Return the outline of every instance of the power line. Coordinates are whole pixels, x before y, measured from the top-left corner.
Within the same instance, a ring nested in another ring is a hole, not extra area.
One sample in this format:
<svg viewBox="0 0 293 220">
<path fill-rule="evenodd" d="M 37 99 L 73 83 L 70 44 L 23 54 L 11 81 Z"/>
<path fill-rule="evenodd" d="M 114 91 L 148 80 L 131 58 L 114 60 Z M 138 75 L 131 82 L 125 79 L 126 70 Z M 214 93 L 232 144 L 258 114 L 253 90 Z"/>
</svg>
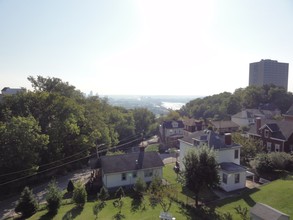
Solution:
<svg viewBox="0 0 293 220">
<path fill-rule="evenodd" d="M 88 150 L 84 150 L 82 151 L 77 153 L 73 155 L 66 157 L 62 159 L 51 162 L 46 164 L 41 164 L 43 165 L 38 166 L 39 168 L 45 166 L 46 166 L 62 161 L 75 156 L 80 154 Z M 34 168 L 30 168 L 26 169 L 17 171 L 4 174 L 1 174 L 0 177 L 7 176 L 14 174 L 15 174 L 27 171 L 34 170 Z"/>
<path fill-rule="evenodd" d="M 40 174 L 54 169 L 59 168 L 66 165 L 88 158 L 92 157 L 93 156 L 97 154 L 95 153 L 90 155 L 89 155 L 82 158 L 77 159 L 69 162 L 63 163 L 65 164 L 60 165 L 50 168 L 47 169 L 34 174 L 29 175 L 15 179 L 2 183 L 0 183 L 0 186 L 6 185 L 10 183 L 16 182 L 20 180 L 24 179 Z M 134 140 L 127 143 L 126 143 L 112 147 L 111 149 L 114 148 L 116 149 L 128 144 L 132 143 L 138 140 L 140 140 L 140 138 L 138 138 Z M 99 151 L 97 152 L 100 153 L 110 150 L 108 149 L 104 149 Z"/>
<path fill-rule="evenodd" d="M 57 160 L 46 164 L 39 165 L 38 168 L 39 168 L 53 164 L 70 158 L 80 154 L 88 150 L 87 148 L 86 150 L 84 150 L 70 156 L 66 157 L 62 159 Z M 8 176 L 11 175 L 24 172 L 27 171 L 31 171 L 35 169 L 36 168 L 27 168 L 29 169 L 25 169 L 17 171 L 4 174 L 1 174 L 0 177 Z M 125 138 L 120 141 L 120 142 L 124 140 L 126 140 L 139 135 L 140 134 L 134 134 L 136 135 L 132 135 Z M 124 143 L 127 144 L 129 143 Z M 109 149 L 108 147 L 107 149 Z"/>
</svg>

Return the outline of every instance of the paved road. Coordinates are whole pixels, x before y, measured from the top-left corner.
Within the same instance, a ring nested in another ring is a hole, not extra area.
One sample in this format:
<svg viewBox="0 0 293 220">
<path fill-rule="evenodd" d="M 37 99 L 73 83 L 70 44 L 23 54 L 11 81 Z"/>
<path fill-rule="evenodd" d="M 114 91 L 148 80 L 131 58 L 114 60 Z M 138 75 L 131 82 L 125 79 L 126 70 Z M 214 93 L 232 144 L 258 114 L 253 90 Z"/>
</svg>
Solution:
<svg viewBox="0 0 293 220">
<path fill-rule="evenodd" d="M 56 180 L 60 189 L 66 189 L 67 187 L 68 182 L 70 179 L 74 181 L 80 180 L 84 182 L 86 182 L 86 181 L 90 175 L 91 170 L 89 169 L 91 168 L 84 168 L 86 169 L 81 169 L 67 174 L 67 175 L 61 177 L 57 177 Z M 0 201 L 0 219 L 4 219 L 15 214 L 14 212 L 14 208 L 16 203 L 19 198 L 19 196 L 15 196 L 8 199 Z M 46 188 L 48 184 L 48 182 L 33 188 L 33 191 L 38 200 L 39 204 L 45 201 Z"/>
</svg>

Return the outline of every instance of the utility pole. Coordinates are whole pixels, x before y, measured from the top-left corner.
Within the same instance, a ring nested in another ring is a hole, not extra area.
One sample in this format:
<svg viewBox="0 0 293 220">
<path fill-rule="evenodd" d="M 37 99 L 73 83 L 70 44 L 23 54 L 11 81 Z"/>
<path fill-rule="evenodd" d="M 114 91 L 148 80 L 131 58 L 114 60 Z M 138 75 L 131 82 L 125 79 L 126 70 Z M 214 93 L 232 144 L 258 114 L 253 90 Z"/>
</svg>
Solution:
<svg viewBox="0 0 293 220">
<path fill-rule="evenodd" d="M 99 147 L 104 146 L 106 144 L 104 143 L 102 144 L 100 144 L 96 146 L 97 159 L 98 157 L 99 159 Z"/>
</svg>

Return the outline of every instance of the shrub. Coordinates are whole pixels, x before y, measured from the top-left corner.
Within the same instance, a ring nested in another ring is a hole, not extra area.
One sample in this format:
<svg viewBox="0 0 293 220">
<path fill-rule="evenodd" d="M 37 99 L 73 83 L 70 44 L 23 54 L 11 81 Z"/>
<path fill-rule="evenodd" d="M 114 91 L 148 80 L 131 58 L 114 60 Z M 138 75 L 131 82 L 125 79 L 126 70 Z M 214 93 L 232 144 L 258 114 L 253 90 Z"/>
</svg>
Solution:
<svg viewBox="0 0 293 220">
<path fill-rule="evenodd" d="M 99 191 L 97 198 L 98 196 L 98 199 L 102 200 L 100 201 L 105 201 L 109 196 L 109 192 L 108 191 L 106 187 L 105 189 L 104 185 L 100 190 L 100 193 Z"/>
<path fill-rule="evenodd" d="M 48 185 L 46 198 L 48 211 L 51 213 L 56 213 L 57 211 L 60 207 L 62 199 L 62 193 L 57 186 L 56 181 L 52 180 Z"/>
<path fill-rule="evenodd" d="M 74 185 L 72 181 L 73 180 L 69 180 L 67 187 L 67 192 L 69 193 L 73 192 L 74 188 Z"/>
<path fill-rule="evenodd" d="M 73 202 L 79 206 L 84 206 L 85 203 L 87 199 L 87 194 L 85 188 L 82 184 L 83 183 L 79 182 L 76 185 L 76 186 L 73 192 L 73 196 L 72 198 Z"/>
<path fill-rule="evenodd" d="M 258 154 L 254 160 L 252 165 L 256 170 L 259 174 L 265 173 L 267 172 L 271 172 L 273 169 L 273 165 L 272 167 L 271 161 L 268 154 L 264 153 L 260 153 L 262 154 Z"/>
<path fill-rule="evenodd" d="M 29 189 L 29 187 L 25 187 L 21 194 L 20 199 L 19 199 L 15 208 L 15 212 L 20 212 L 24 218 L 30 217 L 32 215 L 37 211 L 37 207 L 38 207 L 36 199 L 33 194 L 32 190 Z"/>
<path fill-rule="evenodd" d="M 293 159 L 291 155 L 287 153 L 283 152 L 272 152 L 274 153 L 270 153 L 269 156 L 272 166 L 274 169 L 283 170 L 290 170 L 290 167 L 291 169 L 293 163 Z"/>
<path fill-rule="evenodd" d="M 138 197 L 142 197 L 144 192 L 146 191 L 146 187 L 147 187 L 145 182 L 139 177 L 136 181 L 134 186 L 134 190 L 136 194 Z"/>
</svg>

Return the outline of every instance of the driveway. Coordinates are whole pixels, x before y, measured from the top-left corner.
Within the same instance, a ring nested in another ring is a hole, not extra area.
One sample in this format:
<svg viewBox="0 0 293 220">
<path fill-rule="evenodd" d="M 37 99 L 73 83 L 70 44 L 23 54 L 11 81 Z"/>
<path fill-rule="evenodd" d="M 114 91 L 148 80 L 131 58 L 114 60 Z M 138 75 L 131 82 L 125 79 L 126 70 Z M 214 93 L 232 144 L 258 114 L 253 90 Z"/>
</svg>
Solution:
<svg viewBox="0 0 293 220">
<path fill-rule="evenodd" d="M 56 180 L 60 189 L 66 189 L 69 180 L 75 181 L 79 180 L 83 182 L 86 182 L 89 177 L 91 172 L 91 168 L 85 168 L 67 174 L 67 175 L 59 177 L 56 177 Z M 14 196 L 8 199 L 0 201 L 0 218 L 1 220 L 14 215 L 14 210 L 16 203 L 19 198 L 19 194 L 18 196 Z M 49 182 L 48 180 L 48 182 L 40 185 L 33 188 L 33 191 L 39 203 L 41 203 L 45 201 L 46 188 Z"/>
</svg>

